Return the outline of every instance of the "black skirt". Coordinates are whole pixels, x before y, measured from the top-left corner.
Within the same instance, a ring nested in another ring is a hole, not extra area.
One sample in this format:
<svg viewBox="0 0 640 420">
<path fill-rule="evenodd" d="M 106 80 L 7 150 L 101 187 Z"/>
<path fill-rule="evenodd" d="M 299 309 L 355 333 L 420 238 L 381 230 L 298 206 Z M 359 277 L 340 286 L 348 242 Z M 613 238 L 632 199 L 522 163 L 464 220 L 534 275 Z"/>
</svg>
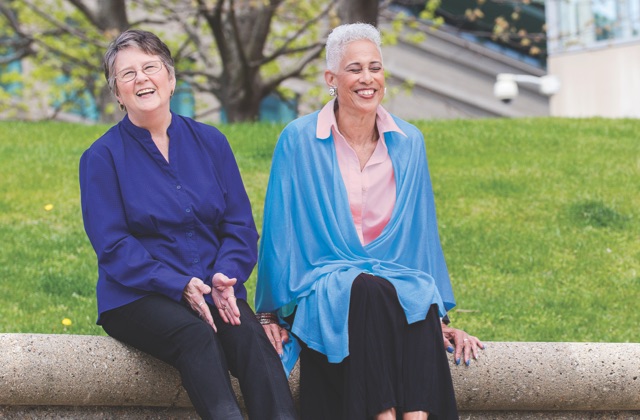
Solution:
<svg viewBox="0 0 640 420">
<path fill-rule="evenodd" d="M 349 314 L 349 356 L 340 363 L 329 363 L 325 355 L 311 349 L 303 343 L 300 359 L 300 405 L 302 420 L 368 419 L 389 408 L 395 407 L 399 420 L 404 412 L 425 411 L 429 413 L 429 419 L 457 419 L 458 415 L 452 381 L 443 340 L 441 326 L 436 305 L 432 305 L 425 320 L 408 325 L 394 287 L 385 279 L 363 273 L 356 278 L 352 287 Z"/>
</svg>

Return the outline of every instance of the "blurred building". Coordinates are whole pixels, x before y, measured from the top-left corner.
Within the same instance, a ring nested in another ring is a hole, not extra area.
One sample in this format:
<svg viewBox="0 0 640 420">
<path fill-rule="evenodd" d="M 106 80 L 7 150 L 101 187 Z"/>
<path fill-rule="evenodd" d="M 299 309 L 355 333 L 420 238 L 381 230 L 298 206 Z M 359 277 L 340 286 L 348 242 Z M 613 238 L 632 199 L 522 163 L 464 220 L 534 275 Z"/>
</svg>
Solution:
<svg viewBox="0 0 640 420">
<path fill-rule="evenodd" d="M 510 117 L 541 116 L 550 116 L 549 97 L 540 93 L 536 86 L 521 86 L 517 97 L 508 103 L 503 102 L 494 97 L 493 90 L 497 75 L 501 73 L 525 74 L 539 77 L 546 74 L 546 70 L 502 54 L 453 34 L 441 30 L 429 34 L 428 39 L 418 44 L 400 41 L 396 45 L 384 47 L 385 68 L 390 74 L 387 84 L 398 89 L 385 99 L 385 106 L 389 111 L 405 118 L 414 119 L 426 119 Z"/>
<path fill-rule="evenodd" d="M 556 116 L 579 117 L 640 117 L 640 0 L 546 0 L 546 7 L 548 42 L 548 66 L 549 72 L 558 76 L 562 84 L 561 90 L 551 98 L 551 113 Z"/>
</svg>

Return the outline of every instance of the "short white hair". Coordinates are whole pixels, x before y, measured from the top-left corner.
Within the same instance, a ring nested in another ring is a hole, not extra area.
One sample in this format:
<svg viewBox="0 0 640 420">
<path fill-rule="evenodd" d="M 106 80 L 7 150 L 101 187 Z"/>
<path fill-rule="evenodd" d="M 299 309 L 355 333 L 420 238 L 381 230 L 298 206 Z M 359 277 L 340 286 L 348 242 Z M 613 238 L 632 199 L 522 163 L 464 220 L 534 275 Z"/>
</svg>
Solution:
<svg viewBox="0 0 640 420">
<path fill-rule="evenodd" d="M 347 44 L 354 41 L 363 40 L 373 41 L 382 57 L 381 44 L 381 36 L 379 30 L 373 25 L 365 23 L 352 23 L 350 24 L 344 24 L 334 28 L 327 38 L 326 47 L 326 59 L 327 69 L 333 72 L 337 72 L 340 63 L 344 55 Z"/>
</svg>

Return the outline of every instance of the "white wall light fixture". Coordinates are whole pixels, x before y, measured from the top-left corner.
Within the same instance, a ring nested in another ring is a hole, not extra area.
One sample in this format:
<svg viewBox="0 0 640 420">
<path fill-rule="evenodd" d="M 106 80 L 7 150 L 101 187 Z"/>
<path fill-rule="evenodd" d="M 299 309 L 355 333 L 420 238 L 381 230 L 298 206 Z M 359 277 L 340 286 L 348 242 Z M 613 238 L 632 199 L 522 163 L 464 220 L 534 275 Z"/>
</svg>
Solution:
<svg viewBox="0 0 640 420">
<path fill-rule="evenodd" d="M 539 87 L 539 92 L 544 95 L 550 96 L 558 92 L 560 88 L 560 81 L 555 75 L 547 75 L 539 77 L 528 75 L 520 75 L 505 73 L 497 74 L 497 79 L 494 85 L 494 96 L 505 103 L 509 103 L 518 96 L 518 83 L 526 83 L 536 85 Z"/>
</svg>

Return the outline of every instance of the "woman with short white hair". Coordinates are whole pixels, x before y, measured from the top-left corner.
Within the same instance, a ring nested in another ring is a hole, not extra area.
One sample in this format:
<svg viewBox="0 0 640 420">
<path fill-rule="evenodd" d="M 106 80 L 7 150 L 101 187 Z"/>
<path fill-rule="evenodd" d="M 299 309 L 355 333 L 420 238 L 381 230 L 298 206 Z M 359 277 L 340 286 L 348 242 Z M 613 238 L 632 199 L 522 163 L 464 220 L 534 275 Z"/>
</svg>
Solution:
<svg viewBox="0 0 640 420">
<path fill-rule="evenodd" d="M 435 208 L 422 133 L 414 126 L 388 113 L 380 104 L 385 96 L 385 80 L 379 30 L 368 24 L 346 24 L 333 29 L 326 44 L 327 68 L 324 74 L 332 100 L 319 111 L 293 121 L 282 131 L 274 153 L 265 204 L 256 296 L 257 315 L 288 370 L 300 354 L 300 403 L 302 419 L 393 419 L 458 418 L 446 351 L 455 352 L 455 360 L 468 365 L 484 345 L 475 337 L 440 322 L 455 303 L 437 229 Z"/>
</svg>

